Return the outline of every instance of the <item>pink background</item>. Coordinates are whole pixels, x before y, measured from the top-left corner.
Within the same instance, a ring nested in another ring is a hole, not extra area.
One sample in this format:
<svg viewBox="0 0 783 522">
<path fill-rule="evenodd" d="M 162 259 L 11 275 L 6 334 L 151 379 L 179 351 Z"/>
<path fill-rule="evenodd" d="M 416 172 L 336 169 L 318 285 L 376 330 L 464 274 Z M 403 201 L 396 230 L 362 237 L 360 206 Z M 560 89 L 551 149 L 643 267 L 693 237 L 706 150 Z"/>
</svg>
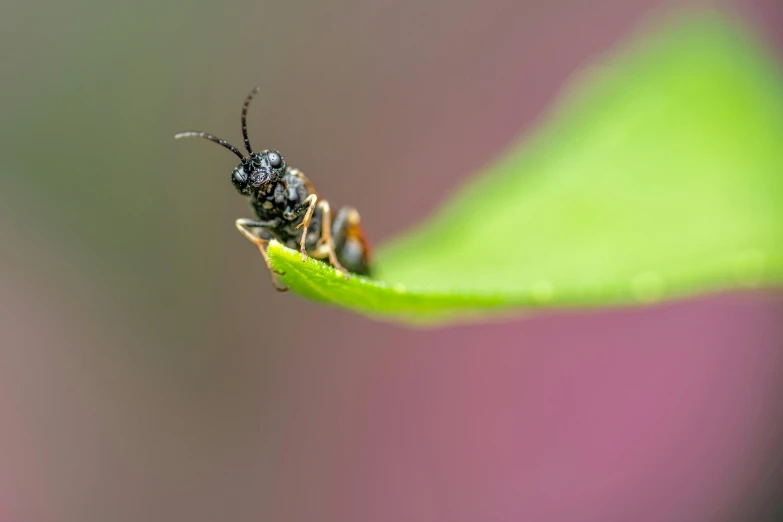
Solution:
<svg viewBox="0 0 783 522">
<path fill-rule="evenodd" d="M 238 521 L 627 521 L 774 520 L 781 507 L 781 298 L 774 292 L 716 296 L 647 308 L 547 314 L 501 323 L 415 331 L 375 322 L 272 292 L 262 264 L 233 228 L 233 219 L 250 214 L 227 181 L 235 159 L 215 146 L 172 141 L 171 134 L 194 126 L 238 143 L 240 101 L 253 84 L 262 83 L 265 93 L 253 110 L 250 134 L 259 147 L 275 146 L 310 176 L 335 204 L 356 204 L 377 244 L 427 215 L 457 185 L 543 116 L 565 79 L 664 7 L 686 2 L 553 0 L 544 4 L 503 0 L 483 2 L 344 2 L 106 3 L 90 2 L 27 4 L 13 0 L 0 24 L 2 91 L 0 143 L 0 393 L 0 521 Z M 724 2 L 781 56 L 783 8 L 777 0 Z"/>
</svg>

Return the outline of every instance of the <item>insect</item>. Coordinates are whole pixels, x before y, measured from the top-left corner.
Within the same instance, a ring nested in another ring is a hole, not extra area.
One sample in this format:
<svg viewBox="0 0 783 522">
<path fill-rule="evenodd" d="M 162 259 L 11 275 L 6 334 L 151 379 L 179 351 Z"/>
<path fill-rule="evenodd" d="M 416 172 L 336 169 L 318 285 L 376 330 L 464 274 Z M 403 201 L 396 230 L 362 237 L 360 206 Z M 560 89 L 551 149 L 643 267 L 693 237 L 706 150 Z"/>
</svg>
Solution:
<svg viewBox="0 0 783 522">
<path fill-rule="evenodd" d="M 256 153 L 251 147 L 247 130 L 247 115 L 249 104 L 261 88 L 255 87 L 244 100 L 241 115 L 242 134 L 248 155 L 244 156 L 238 148 L 215 136 L 202 131 L 187 131 L 174 135 L 176 139 L 191 137 L 205 138 L 226 148 L 242 159 L 231 175 L 231 182 L 240 194 L 248 197 L 257 219 L 238 218 L 235 223 L 238 230 L 258 248 L 269 270 L 275 288 L 280 291 L 288 290 L 278 280 L 277 275 L 285 275 L 272 267 L 266 248 L 269 240 L 274 239 L 289 247 L 300 250 L 302 263 L 309 257 L 327 261 L 348 279 L 350 273 L 370 275 L 371 249 L 360 223 L 359 213 L 353 207 L 344 207 L 333 217 L 328 201 L 322 198 L 305 175 L 300 171 L 287 165 L 285 158 L 276 150 L 270 148 Z"/>
</svg>

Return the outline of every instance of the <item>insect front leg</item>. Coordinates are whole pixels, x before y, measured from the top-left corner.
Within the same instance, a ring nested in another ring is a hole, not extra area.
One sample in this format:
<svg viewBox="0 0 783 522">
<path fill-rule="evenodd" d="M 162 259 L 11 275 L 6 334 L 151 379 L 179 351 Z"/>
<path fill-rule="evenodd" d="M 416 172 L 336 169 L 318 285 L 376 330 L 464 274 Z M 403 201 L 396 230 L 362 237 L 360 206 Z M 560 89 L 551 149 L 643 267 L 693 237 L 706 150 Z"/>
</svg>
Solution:
<svg viewBox="0 0 783 522">
<path fill-rule="evenodd" d="M 316 194 L 310 194 L 301 205 L 292 211 L 284 214 L 285 219 L 291 219 L 296 218 L 299 214 L 306 209 L 306 213 L 302 222 L 296 226 L 296 230 L 303 227 L 303 231 L 300 243 L 301 261 L 305 262 L 308 256 L 305 245 L 309 225 L 318 199 Z"/>
<path fill-rule="evenodd" d="M 319 258 L 328 257 L 330 263 L 348 279 L 350 274 L 339 262 L 335 253 L 333 240 L 331 230 L 331 214 L 329 202 L 325 200 L 321 200 L 318 204 L 318 208 L 322 210 L 321 219 L 322 224 L 321 237 L 318 242 L 316 249 L 313 253 L 313 257 Z"/>
<path fill-rule="evenodd" d="M 279 225 L 279 219 L 267 221 L 257 221 L 241 218 L 236 220 L 235 225 L 240 232 L 252 243 L 257 247 L 263 258 L 270 272 L 271 279 L 277 291 L 284 292 L 289 289 L 281 285 L 277 279 L 277 275 L 284 275 L 284 273 L 273 268 L 270 260 L 266 251 L 268 240 L 261 237 L 252 231 L 253 228 L 273 228 Z"/>
</svg>

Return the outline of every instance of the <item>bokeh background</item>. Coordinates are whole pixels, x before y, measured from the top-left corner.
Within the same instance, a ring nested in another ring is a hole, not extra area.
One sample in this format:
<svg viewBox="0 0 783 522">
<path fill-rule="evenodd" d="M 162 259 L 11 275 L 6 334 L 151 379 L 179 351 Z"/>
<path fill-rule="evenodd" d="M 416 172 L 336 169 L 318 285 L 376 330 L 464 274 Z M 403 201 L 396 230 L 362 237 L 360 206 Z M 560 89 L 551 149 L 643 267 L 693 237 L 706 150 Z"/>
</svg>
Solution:
<svg viewBox="0 0 783 522">
<path fill-rule="evenodd" d="M 243 96 L 258 83 L 264 90 L 252 109 L 250 132 L 256 148 L 275 147 L 312 178 L 334 204 L 355 204 L 376 244 L 414 224 L 542 116 L 569 75 L 619 43 L 644 21 L 685 3 L 650 0 L 338 1 L 231 0 L 210 2 L 4 0 L 0 11 L 0 522 L 91 521 L 602 521 L 780 520 L 783 452 L 781 296 L 769 292 L 723 295 L 636 309 L 546 314 L 502 323 L 413 332 L 275 293 L 259 256 L 235 230 L 232 222 L 250 211 L 228 182 L 236 158 L 221 148 L 199 141 L 175 142 L 173 133 L 196 127 L 240 144 L 239 111 Z M 739 18 L 783 60 L 783 5 L 777 0 L 712 3 Z"/>
</svg>

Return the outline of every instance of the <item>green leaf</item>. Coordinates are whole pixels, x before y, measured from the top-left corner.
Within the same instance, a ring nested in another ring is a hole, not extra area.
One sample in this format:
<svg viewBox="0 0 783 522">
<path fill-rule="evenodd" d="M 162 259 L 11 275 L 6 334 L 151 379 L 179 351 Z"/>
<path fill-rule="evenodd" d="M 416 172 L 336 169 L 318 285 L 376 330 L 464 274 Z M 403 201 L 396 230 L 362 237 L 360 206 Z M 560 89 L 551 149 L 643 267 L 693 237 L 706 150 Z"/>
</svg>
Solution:
<svg viewBox="0 0 783 522">
<path fill-rule="evenodd" d="M 283 282 L 302 295 L 372 316 L 412 322 L 440 322 L 478 315 L 490 315 L 546 307 L 629 305 L 742 287 L 783 283 L 783 82 L 774 62 L 729 21 L 708 12 L 679 18 L 604 66 L 583 74 L 535 133 L 466 185 L 427 222 L 382 248 L 377 256 L 377 279 L 354 277 L 346 281 L 331 268 L 313 259 L 302 264 L 298 254 L 274 242 L 268 250 L 275 266 L 286 272 Z"/>
</svg>

